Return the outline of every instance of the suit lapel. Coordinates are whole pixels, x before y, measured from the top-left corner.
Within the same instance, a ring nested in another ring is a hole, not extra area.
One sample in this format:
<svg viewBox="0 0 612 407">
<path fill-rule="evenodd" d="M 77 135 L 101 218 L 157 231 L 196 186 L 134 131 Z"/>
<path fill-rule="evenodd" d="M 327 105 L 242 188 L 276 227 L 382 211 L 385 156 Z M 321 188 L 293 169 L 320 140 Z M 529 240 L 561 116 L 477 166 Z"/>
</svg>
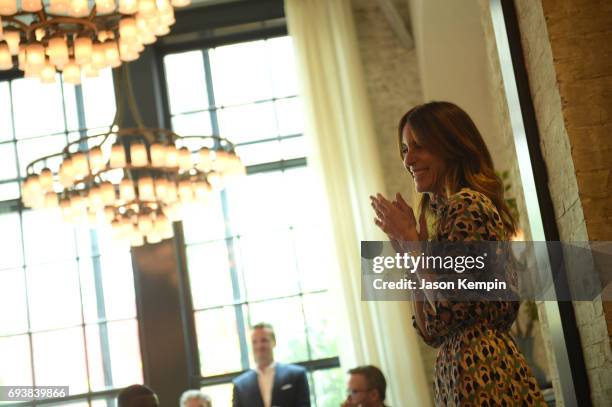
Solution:
<svg viewBox="0 0 612 407">
<path fill-rule="evenodd" d="M 262 396 L 259 388 L 258 377 L 256 370 L 251 370 L 251 374 L 248 380 L 248 393 L 249 395 L 248 406 L 259 407 L 264 407 Z"/>
<path fill-rule="evenodd" d="M 272 406 L 277 406 L 281 405 L 281 399 L 280 401 L 281 396 L 280 391 L 281 389 L 283 376 L 282 365 L 278 363 L 276 363 L 275 367 L 273 387 L 272 394 L 272 403 L 271 401 Z"/>
</svg>

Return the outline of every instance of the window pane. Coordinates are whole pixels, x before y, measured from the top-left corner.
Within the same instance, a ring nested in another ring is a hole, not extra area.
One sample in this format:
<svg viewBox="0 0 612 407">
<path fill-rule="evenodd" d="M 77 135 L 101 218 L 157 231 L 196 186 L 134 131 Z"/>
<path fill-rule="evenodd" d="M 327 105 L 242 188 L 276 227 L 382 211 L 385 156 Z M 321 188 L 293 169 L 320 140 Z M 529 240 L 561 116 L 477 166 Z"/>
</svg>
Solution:
<svg viewBox="0 0 612 407">
<path fill-rule="evenodd" d="M 186 244 L 196 243 L 200 243 L 212 240 L 221 239 L 226 236 L 225 227 L 221 202 L 221 196 L 218 192 L 217 194 L 211 194 L 209 201 L 205 210 L 196 210 L 186 211 L 184 216 L 183 228 Z"/>
<path fill-rule="evenodd" d="M 304 126 L 303 109 L 301 99 L 297 98 L 291 98 L 289 99 L 283 99 L 275 102 L 275 107 L 277 112 L 278 122 L 278 133 L 281 135 L 292 135 L 304 133 Z"/>
<path fill-rule="evenodd" d="M 218 385 L 210 386 L 201 388 L 202 392 L 210 397 L 213 403 L 213 406 L 232 406 L 232 399 L 233 385 L 230 383 Z"/>
<path fill-rule="evenodd" d="M 142 383 L 143 379 L 142 374 L 142 366 L 140 357 L 139 334 L 136 320 L 109 322 L 108 327 L 110 353 L 110 357 L 112 364 L 112 378 L 114 387 L 125 387 L 134 383 Z"/>
<path fill-rule="evenodd" d="M 168 55 L 164 57 L 164 63 L 169 99 L 171 113 L 174 114 L 205 109 L 208 105 L 207 90 L 206 86 L 203 62 L 203 56 L 201 51 L 190 51 L 190 52 Z"/>
<path fill-rule="evenodd" d="M 302 289 L 305 292 L 324 290 L 329 286 L 329 277 L 332 272 L 334 261 L 332 256 L 331 243 L 329 236 L 323 235 L 320 229 L 312 228 L 295 228 L 293 231 L 293 237 L 295 241 L 296 253 L 298 267 Z"/>
<path fill-rule="evenodd" d="M 200 311 L 195 313 L 195 321 L 197 334 L 198 348 L 200 353 L 201 375 L 208 376 L 232 372 L 242 370 L 240 348 L 236 316 L 236 311 L 240 311 L 242 308 L 238 306 L 231 306 L 212 310 Z"/>
<path fill-rule="evenodd" d="M 0 214 L 0 237 L 0 245 L 2 248 L 2 256 L 0 256 L 0 269 L 14 268 L 22 265 L 23 261 L 21 239 L 20 218 L 18 213 L 13 212 Z"/>
<path fill-rule="evenodd" d="M 334 309 L 338 308 L 337 304 L 332 303 L 329 292 L 324 293 L 305 295 L 303 299 L 308 331 L 308 336 L 311 353 L 311 357 L 316 359 L 336 356 L 338 352 L 336 345 L 337 332 L 336 330 L 337 324 L 334 323 L 328 310 Z"/>
<path fill-rule="evenodd" d="M 87 375 L 85 362 L 83 330 L 79 328 L 72 328 L 63 330 L 32 334 L 36 382 L 48 385 L 55 385 L 70 386 L 70 394 L 79 394 L 87 391 Z"/>
<path fill-rule="evenodd" d="M 4 141 L 13 139 L 13 133 L 12 120 L 11 113 L 12 111 L 9 88 L 9 82 L 0 82 L 0 141 Z"/>
<path fill-rule="evenodd" d="M 234 297 L 230 271 L 230 260 L 228 256 L 228 248 L 225 240 L 203 244 L 193 245 L 187 247 L 187 261 L 194 309 L 199 309 L 216 305 L 226 304 L 230 304 L 234 302 Z"/>
<path fill-rule="evenodd" d="M 227 105 L 244 103 L 271 98 L 272 94 L 270 79 L 271 74 L 266 62 L 265 41 L 255 41 L 219 47 L 210 51 L 212 73 L 216 103 L 218 105 Z"/>
<path fill-rule="evenodd" d="M 236 144 L 267 138 L 271 138 L 277 136 L 277 128 L 273 102 L 266 102 L 221 109 L 218 111 L 220 131 L 221 135 L 229 139 Z"/>
<path fill-rule="evenodd" d="M 275 97 L 282 97 L 290 95 L 294 95 L 298 93 L 297 71 L 295 66 L 294 55 L 292 40 L 291 36 L 287 36 L 267 40 L 267 61 L 272 71 L 274 94 Z"/>
<path fill-rule="evenodd" d="M 98 391 L 110 388 L 125 387 L 134 383 L 142 383 L 142 367 L 141 363 L 137 322 L 133 320 L 127 320 L 86 326 L 86 332 L 91 391 Z M 105 378 L 105 372 L 111 377 Z M 104 362 L 104 355 L 109 358 Z"/>
<path fill-rule="evenodd" d="M 282 159 L 287 160 L 298 158 L 306 157 L 309 155 L 308 148 L 305 137 L 301 136 L 299 137 L 286 139 L 281 141 Z"/>
<path fill-rule="evenodd" d="M 240 247 L 242 260 L 241 265 L 245 282 L 247 297 L 250 301 L 264 299 L 275 298 L 299 293 L 298 276 L 295 264 L 294 251 L 290 234 L 286 231 L 277 231 L 279 232 L 262 233 L 243 236 L 240 240 Z"/>
<path fill-rule="evenodd" d="M 32 330 L 41 330 L 72 326 L 82 323 L 81 315 L 77 265 L 75 261 L 54 263 L 26 268 L 31 327 Z"/>
<path fill-rule="evenodd" d="M 277 187 L 283 183 L 282 172 L 259 173 L 247 177 L 239 185 L 228 187 L 227 196 L 231 226 L 233 234 L 242 234 L 266 230 L 286 228 L 286 213 L 288 209 L 284 204 L 283 195 L 286 193 Z"/>
<path fill-rule="evenodd" d="M 0 183 L 0 201 L 10 200 L 14 199 L 18 199 L 20 196 L 20 187 L 18 182 L 10 182 L 8 183 Z"/>
<path fill-rule="evenodd" d="M 250 321 L 252 325 L 261 322 L 266 322 L 270 323 L 274 326 L 277 342 L 275 350 L 275 359 L 287 363 L 309 360 L 305 335 L 305 325 L 300 297 L 294 297 L 292 298 L 249 304 Z M 254 367 L 253 362 L 251 362 L 251 367 Z"/>
<path fill-rule="evenodd" d="M 276 140 L 268 142 L 245 145 L 236 147 L 236 152 L 241 159 L 242 163 L 247 166 L 271 162 L 276 162 L 281 161 L 282 155 L 279 141 Z"/>
<path fill-rule="evenodd" d="M 85 123 L 88 128 L 92 128 L 104 126 L 109 126 L 113 121 L 115 114 L 115 99 L 112 75 L 111 69 L 104 69 L 99 72 L 99 76 L 95 78 L 83 78 L 82 86 L 85 118 Z"/>
<path fill-rule="evenodd" d="M 26 300 L 25 285 L 23 269 L 16 270 L 4 270 L 0 271 L 0 310 L 5 310 L 4 315 L 0 320 L 0 335 L 7 335 L 27 332 L 28 328 L 28 320 Z"/>
<path fill-rule="evenodd" d="M 210 135 L 213 133 L 210 121 L 210 113 L 206 111 L 202 112 L 179 115 L 172 117 L 172 127 L 174 132 L 182 136 L 197 135 Z"/>
<path fill-rule="evenodd" d="M 17 178 L 17 170 L 16 159 L 15 154 L 14 143 L 5 143 L 0 145 L 0 181 L 3 180 L 13 179 Z"/>
<path fill-rule="evenodd" d="M 92 400 L 91 405 L 91 407 L 116 407 L 116 399 L 114 398 L 108 398 L 104 399 L 96 399 Z"/>
<path fill-rule="evenodd" d="M 130 318 L 136 316 L 134 281 L 130 252 L 124 252 L 122 253 L 109 253 L 104 255 L 100 258 L 105 297 L 106 317 L 108 319 Z"/>
<path fill-rule="evenodd" d="M 76 257 L 73 227 L 71 225 L 63 221 L 59 215 L 50 216 L 48 211 L 34 210 L 23 212 L 23 220 L 24 238 L 26 258 L 28 264 L 39 264 L 54 261 L 71 259 Z"/>
<path fill-rule="evenodd" d="M 21 177 L 25 177 L 26 173 L 26 167 L 33 161 L 46 156 L 57 153 L 60 153 L 66 145 L 66 139 L 64 134 L 60 134 L 56 135 L 26 140 L 17 142 L 17 146 L 19 161 L 19 169 Z M 60 161 L 59 157 L 54 160 Z"/>
<path fill-rule="evenodd" d="M 332 369 L 318 370 L 313 373 L 314 389 L 310 389 L 315 391 L 317 403 L 317 407 L 338 407 L 344 400 L 346 376 L 341 368 L 334 368 Z"/>
<path fill-rule="evenodd" d="M 63 132 L 65 128 L 61 86 L 59 82 L 45 86 L 41 86 L 39 81 L 22 78 L 12 81 L 12 87 L 13 105 L 15 121 L 15 134 L 17 139 L 21 139 L 41 135 Z M 32 120 L 35 114 L 36 120 Z"/>
<path fill-rule="evenodd" d="M 19 335 L 21 336 L 0 337 L 0 359 L 3 363 L 0 363 L 0 385 L 4 385 L 25 386 L 32 385 L 32 378 L 29 339 L 27 335 Z"/>
</svg>

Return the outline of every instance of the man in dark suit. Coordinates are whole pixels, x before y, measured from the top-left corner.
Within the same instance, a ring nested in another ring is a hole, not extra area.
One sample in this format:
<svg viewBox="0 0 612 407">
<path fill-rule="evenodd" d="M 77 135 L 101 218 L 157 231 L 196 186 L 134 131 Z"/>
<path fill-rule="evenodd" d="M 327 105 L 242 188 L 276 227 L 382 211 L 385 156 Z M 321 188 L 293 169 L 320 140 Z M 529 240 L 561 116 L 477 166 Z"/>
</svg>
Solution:
<svg viewBox="0 0 612 407">
<path fill-rule="evenodd" d="M 274 362 L 273 349 L 276 343 L 275 333 L 271 324 L 261 323 L 252 327 L 251 341 L 256 369 L 247 371 L 234 380 L 233 399 L 233 407 L 310 407 L 309 387 L 305 369 L 300 366 Z"/>
</svg>

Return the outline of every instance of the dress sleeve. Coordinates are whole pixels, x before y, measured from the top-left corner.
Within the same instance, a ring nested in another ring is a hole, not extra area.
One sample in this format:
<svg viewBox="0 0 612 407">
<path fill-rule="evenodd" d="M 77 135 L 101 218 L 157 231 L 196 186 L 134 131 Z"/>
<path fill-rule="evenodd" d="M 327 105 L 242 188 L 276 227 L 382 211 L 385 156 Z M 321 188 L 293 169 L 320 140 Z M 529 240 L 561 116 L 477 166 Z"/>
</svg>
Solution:
<svg viewBox="0 0 612 407">
<path fill-rule="evenodd" d="M 449 198 L 447 215 L 440 220 L 438 240 L 454 242 L 465 241 L 503 240 L 504 232 L 503 224 L 496 209 L 487 198 L 478 193 L 470 191 L 463 191 Z M 413 316 L 413 325 L 421 336 L 431 338 L 424 341 L 431 346 L 436 347 L 441 345 L 447 337 L 455 332 L 462 326 L 470 326 L 478 321 L 489 320 L 491 316 L 491 306 L 498 310 L 499 305 L 478 301 L 465 302 L 449 300 L 436 293 L 432 306 L 429 302 L 425 302 L 423 308 L 423 316 L 426 332 L 421 332 Z"/>
</svg>

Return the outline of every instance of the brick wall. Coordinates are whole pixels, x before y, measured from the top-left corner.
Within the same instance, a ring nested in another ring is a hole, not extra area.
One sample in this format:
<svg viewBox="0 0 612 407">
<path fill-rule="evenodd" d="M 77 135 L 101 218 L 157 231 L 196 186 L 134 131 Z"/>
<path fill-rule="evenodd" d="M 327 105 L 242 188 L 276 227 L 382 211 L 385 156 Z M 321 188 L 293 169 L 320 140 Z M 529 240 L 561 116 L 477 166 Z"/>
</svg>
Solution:
<svg viewBox="0 0 612 407">
<path fill-rule="evenodd" d="M 604 1 L 576 0 L 516 0 L 523 47 L 541 139 L 542 150 L 550 178 L 549 185 L 561 239 L 567 241 L 612 240 L 612 143 L 611 134 L 612 104 L 610 100 L 612 93 L 612 3 Z M 607 406 L 612 398 L 612 353 L 610 347 L 612 320 L 612 305 L 598 299 L 592 302 L 575 302 L 574 306 L 589 378 L 593 403 L 598 406 Z"/>
</svg>

